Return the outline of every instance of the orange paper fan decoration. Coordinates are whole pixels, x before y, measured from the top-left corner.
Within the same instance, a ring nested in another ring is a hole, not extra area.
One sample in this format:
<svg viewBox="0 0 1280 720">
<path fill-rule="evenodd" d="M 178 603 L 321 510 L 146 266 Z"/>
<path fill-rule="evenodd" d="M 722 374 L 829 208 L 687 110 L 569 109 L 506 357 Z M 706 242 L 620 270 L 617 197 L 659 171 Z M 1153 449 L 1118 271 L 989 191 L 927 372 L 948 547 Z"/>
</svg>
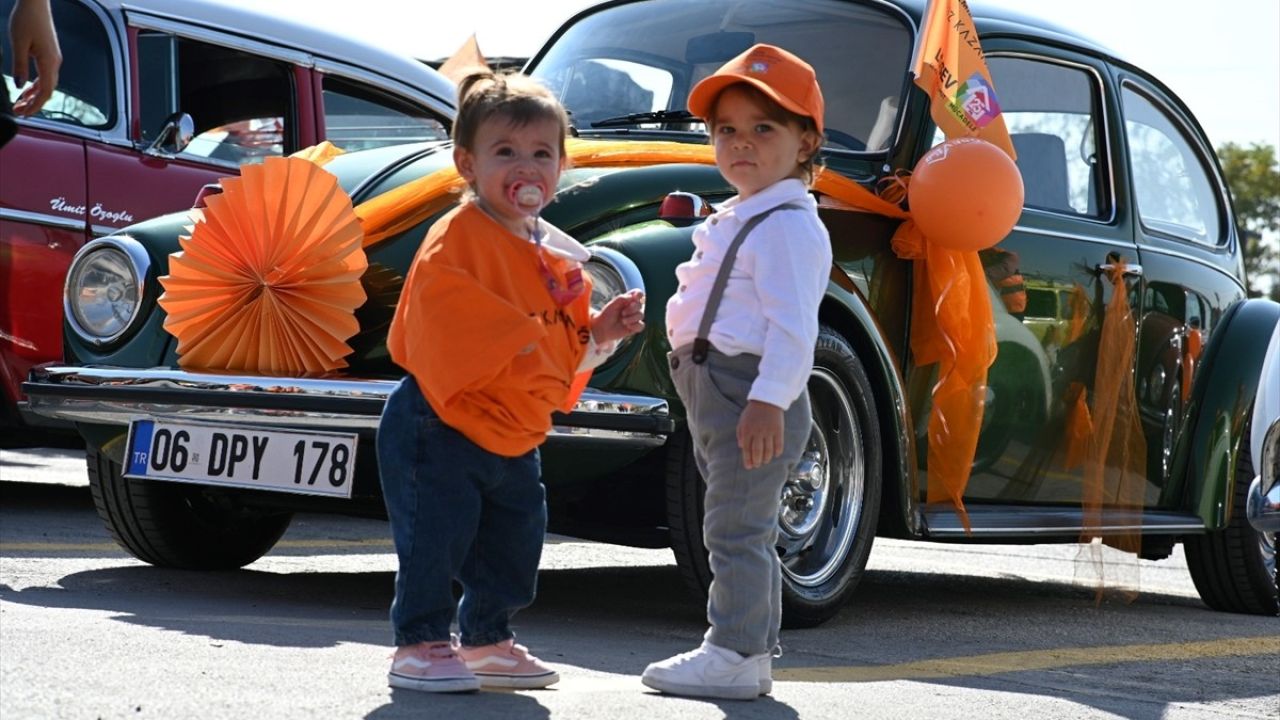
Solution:
<svg viewBox="0 0 1280 720">
<path fill-rule="evenodd" d="M 306 159 L 269 157 L 263 164 L 243 166 L 241 177 L 221 179 L 222 193 L 208 197 L 206 210 L 192 213 L 196 222 L 180 240 L 182 250 L 170 256 L 169 275 L 159 278 L 165 292 L 158 301 L 168 315 L 164 328 L 178 340 L 179 365 L 185 368 L 216 369 L 280 375 L 318 374 L 347 366 L 344 357 L 352 351 L 346 341 L 359 330 L 354 312 L 367 298 L 359 280 L 367 267 L 360 224 L 349 198 L 332 175 Z"/>
</svg>

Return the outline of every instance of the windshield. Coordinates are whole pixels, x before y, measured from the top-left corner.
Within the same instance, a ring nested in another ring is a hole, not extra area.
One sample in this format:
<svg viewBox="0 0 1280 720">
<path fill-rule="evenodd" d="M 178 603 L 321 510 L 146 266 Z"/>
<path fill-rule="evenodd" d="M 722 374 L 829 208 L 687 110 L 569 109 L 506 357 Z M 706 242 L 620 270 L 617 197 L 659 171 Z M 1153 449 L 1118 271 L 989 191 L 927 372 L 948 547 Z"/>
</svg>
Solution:
<svg viewBox="0 0 1280 720">
<path fill-rule="evenodd" d="M 756 43 L 774 44 L 795 53 L 814 66 L 826 100 L 827 147 L 857 151 L 883 151 L 891 145 L 897 128 L 897 111 L 912 51 L 912 36 L 906 18 L 886 6 L 862 6 L 835 0 L 649 0 L 604 9 L 577 22 L 539 59 L 531 74 L 550 86 L 571 113 L 574 126 L 582 133 L 590 132 L 592 123 L 628 114 L 685 109 L 688 92 L 695 83 Z M 702 130 L 701 123 L 648 117 L 630 126 L 651 129 Z"/>
</svg>

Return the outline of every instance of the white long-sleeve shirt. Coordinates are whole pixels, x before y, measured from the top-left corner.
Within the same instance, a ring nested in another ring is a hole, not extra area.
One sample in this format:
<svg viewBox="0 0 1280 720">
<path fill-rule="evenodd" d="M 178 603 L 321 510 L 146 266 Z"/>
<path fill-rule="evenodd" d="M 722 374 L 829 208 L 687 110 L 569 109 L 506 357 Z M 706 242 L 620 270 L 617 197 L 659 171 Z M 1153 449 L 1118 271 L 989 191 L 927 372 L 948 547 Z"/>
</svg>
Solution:
<svg viewBox="0 0 1280 720">
<path fill-rule="evenodd" d="M 833 256 L 827 231 L 817 215 L 817 203 L 799 179 L 783 179 L 744 201 L 735 195 L 693 232 L 694 255 L 675 269 L 680 288 L 667 302 L 666 323 L 672 349 L 694 342 L 716 276 L 729 245 L 746 222 L 757 215 L 782 204 L 797 203 L 804 209 L 783 209 L 772 214 L 753 229 L 739 250 L 708 339 L 717 350 L 728 355 L 749 353 L 761 356 L 758 374 L 747 399 L 766 402 L 785 409 L 800 396 L 809 378 L 818 331 L 818 308 L 826 288 Z"/>
</svg>

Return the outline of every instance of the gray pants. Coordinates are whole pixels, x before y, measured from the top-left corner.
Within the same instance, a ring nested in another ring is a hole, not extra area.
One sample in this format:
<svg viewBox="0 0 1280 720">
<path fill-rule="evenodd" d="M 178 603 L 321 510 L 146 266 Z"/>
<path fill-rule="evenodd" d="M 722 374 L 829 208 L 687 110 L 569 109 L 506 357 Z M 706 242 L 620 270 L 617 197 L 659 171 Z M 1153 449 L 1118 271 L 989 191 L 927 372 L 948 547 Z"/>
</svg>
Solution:
<svg viewBox="0 0 1280 720">
<path fill-rule="evenodd" d="M 730 357 L 712 349 L 703 365 L 693 363 L 690 346 L 683 346 L 670 353 L 671 373 L 681 400 L 685 403 L 696 463 L 707 485 L 703 531 L 713 577 L 709 592 L 707 641 L 749 656 L 770 651 L 777 645 L 781 619 L 781 565 L 775 549 L 781 493 L 787 477 L 804 451 L 811 425 L 809 398 L 806 390 L 784 413 L 784 448 L 781 456 L 763 466 L 749 470 L 744 467 L 736 435 L 737 425 L 758 370 L 759 356 L 744 354 Z"/>
</svg>

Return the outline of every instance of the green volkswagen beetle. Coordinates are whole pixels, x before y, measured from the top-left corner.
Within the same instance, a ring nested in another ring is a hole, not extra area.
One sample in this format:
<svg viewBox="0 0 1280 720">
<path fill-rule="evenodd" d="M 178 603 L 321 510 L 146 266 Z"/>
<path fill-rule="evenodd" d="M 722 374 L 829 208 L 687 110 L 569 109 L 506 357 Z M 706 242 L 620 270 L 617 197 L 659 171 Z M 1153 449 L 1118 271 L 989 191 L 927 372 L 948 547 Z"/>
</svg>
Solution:
<svg viewBox="0 0 1280 720">
<path fill-rule="evenodd" d="M 671 548 L 690 588 L 703 593 L 711 577 L 701 534 L 703 489 L 666 364 L 665 300 L 675 289 L 674 267 L 690 255 L 692 228 L 733 191 L 706 160 L 706 131 L 684 108 L 693 83 L 757 41 L 789 48 L 815 66 L 827 99 L 823 181 L 815 185 L 835 256 L 811 359 L 812 431 L 802 459 L 779 499 L 778 550 L 784 565 L 785 622 L 798 627 L 828 620 L 854 594 L 876 536 L 947 542 L 1059 543 L 1128 538 L 1140 558 L 1165 559 L 1182 542 L 1195 583 L 1208 607 L 1232 612 L 1277 613 L 1273 537 L 1249 526 L 1244 510 L 1251 465 L 1244 443 L 1266 342 L 1280 315 L 1276 303 L 1246 299 L 1240 243 L 1227 189 L 1209 141 L 1184 104 L 1160 82 L 1105 48 L 1032 18 L 972 8 L 1022 176 L 1026 200 L 1016 227 L 995 247 L 980 252 L 998 354 L 978 392 L 984 409 L 961 498 L 943 502 L 930 472 L 930 416 L 938 366 L 918 362 L 911 340 L 925 317 L 915 300 L 919 261 L 898 257 L 891 241 L 902 219 L 851 209 L 830 187 L 884 188 L 942 139 L 909 70 L 925 3 L 913 0 L 638 0 L 609 2 L 571 18 L 525 68 L 555 90 L 573 116 L 575 159 L 545 217 L 589 245 L 595 304 L 635 287 L 647 293 L 646 331 L 626 341 L 596 373 L 574 410 L 558 417 L 542 453 L 552 531 L 622 545 Z M 384 338 L 409 261 L 445 202 L 367 247 L 363 303 L 342 369 L 302 377 L 184 367 L 157 300 L 191 218 L 187 212 L 156 218 L 90 243 L 77 255 L 66 282 L 66 363 L 39 367 L 24 386 L 34 411 L 76 423 L 85 440 L 96 508 L 120 545 L 147 563 L 182 568 L 229 568 L 249 564 L 270 550 L 297 511 L 383 515 L 373 439 L 383 401 L 403 372 L 388 359 Z M 449 169 L 449 145 L 429 142 L 344 154 L 324 164 L 356 206 Z"/>
</svg>

